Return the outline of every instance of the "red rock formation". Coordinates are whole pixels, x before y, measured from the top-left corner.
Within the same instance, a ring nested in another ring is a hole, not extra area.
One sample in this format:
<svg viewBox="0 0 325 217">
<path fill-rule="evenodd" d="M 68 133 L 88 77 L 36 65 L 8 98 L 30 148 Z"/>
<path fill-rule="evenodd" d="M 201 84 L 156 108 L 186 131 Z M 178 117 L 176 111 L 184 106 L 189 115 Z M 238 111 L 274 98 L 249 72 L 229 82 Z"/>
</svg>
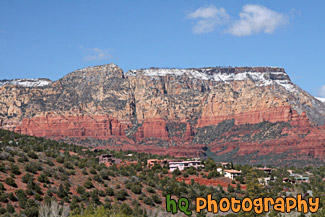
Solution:
<svg viewBox="0 0 325 217">
<path fill-rule="evenodd" d="M 138 128 L 138 130 L 136 134 L 136 139 L 137 141 L 141 141 L 145 138 L 151 138 L 149 137 L 157 138 L 165 140 L 169 140 L 168 133 L 166 127 L 166 122 L 162 119 L 148 119 L 146 120 L 145 120 L 142 126 Z"/>
<path fill-rule="evenodd" d="M 233 115 L 223 116 L 222 115 L 218 116 L 205 116 L 200 119 L 198 123 L 197 127 L 201 127 L 218 124 L 224 120 L 235 119 L 235 125 L 248 124 L 254 124 L 264 122 L 266 121 L 274 123 L 278 122 L 282 122 L 294 121 L 293 124 L 296 125 L 308 125 L 308 118 L 306 118 L 306 114 L 298 115 L 296 111 L 292 115 L 292 111 L 290 106 L 282 106 L 280 107 L 275 107 L 262 110 L 255 110 L 246 112 L 234 113 Z"/>
<path fill-rule="evenodd" d="M 217 156 L 218 155 L 226 154 L 238 148 L 237 156 L 245 156 L 250 154 L 257 153 L 257 156 L 265 156 L 284 153 L 287 153 L 287 159 L 295 158 L 306 159 L 310 159 L 310 157 L 314 157 L 321 160 L 325 158 L 324 144 L 325 138 L 325 127 L 313 127 L 295 126 L 294 128 L 288 129 L 283 129 L 281 133 L 283 136 L 279 138 L 266 140 L 264 141 L 246 142 L 242 140 L 247 132 L 243 131 L 228 132 L 222 136 L 225 137 L 230 137 L 231 134 L 236 135 L 236 139 L 234 139 L 230 142 L 226 142 L 221 140 L 217 140 L 210 144 L 209 146 L 212 152 L 218 152 Z M 256 132 L 249 132 L 253 134 L 257 134 L 259 130 L 254 131 Z"/>
<path fill-rule="evenodd" d="M 26 118 L 23 119 L 21 125 L 16 127 L 15 132 L 34 136 L 45 137 L 77 137 L 84 138 L 91 137 L 99 139 L 108 139 L 111 135 L 122 136 L 126 136 L 124 131 L 127 127 L 126 125 L 122 124 L 115 118 L 110 117 L 106 115 L 89 115 L 67 116 L 62 115 L 60 116 L 34 117 L 30 119 Z"/>
<path fill-rule="evenodd" d="M 324 105 L 292 83 L 283 69 L 271 67 L 255 67 L 183 69 L 153 69 L 130 71 L 124 74 L 120 68 L 113 64 L 101 66 L 90 67 L 73 72 L 54 82 L 41 87 L 32 87 L 5 85 L 0 87 L 0 127 L 24 134 L 77 142 L 86 145 L 101 145 L 106 142 L 108 148 L 182 156 L 199 156 L 213 154 L 230 158 L 234 161 L 249 155 L 250 160 L 258 162 L 259 157 L 277 154 L 284 159 L 307 159 L 316 158 L 325 161 L 324 130 L 325 110 Z M 222 122 L 233 120 L 235 121 L 223 127 Z M 94 138 L 90 144 L 82 143 L 90 138 Z"/>
</svg>

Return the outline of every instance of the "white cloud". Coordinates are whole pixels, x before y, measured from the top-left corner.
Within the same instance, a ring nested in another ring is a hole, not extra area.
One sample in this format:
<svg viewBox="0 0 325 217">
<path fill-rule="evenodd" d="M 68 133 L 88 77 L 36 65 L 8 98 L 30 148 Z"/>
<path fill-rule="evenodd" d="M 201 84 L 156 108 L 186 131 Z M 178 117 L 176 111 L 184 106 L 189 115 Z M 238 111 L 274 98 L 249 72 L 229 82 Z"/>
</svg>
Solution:
<svg viewBox="0 0 325 217">
<path fill-rule="evenodd" d="M 192 26 L 192 31 L 197 34 L 212 32 L 216 29 L 217 26 L 226 23 L 229 18 L 229 16 L 224 8 L 216 8 L 216 7 L 212 5 L 205 7 L 201 7 L 187 15 L 187 18 L 195 20 L 195 23 L 193 27 Z"/>
<path fill-rule="evenodd" d="M 82 48 L 85 56 L 84 56 L 83 60 L 86 61 L 106 60 L 113 58 L 108 49 L 94 48 Z"/>
<path fill-rule="evenodd" d="M 318 93 L 317 93 L 319 97 L 325 97 L 325 85 L 324 85 L 318 89 Z"/>
<path fill-rule="evenodd" d="M 246 36 L 262 32 L 269 34 L 273 33 L 277 28 L 288 23 L 288 19 L 286 15 L 277 12 L 260 5 L 252 5 L 248 4 L 250 5 L 245 5 L 239 15 L 240 19 L 234 22 L 226 32 L 227 32 L 236 36 Z"/>
</svg>

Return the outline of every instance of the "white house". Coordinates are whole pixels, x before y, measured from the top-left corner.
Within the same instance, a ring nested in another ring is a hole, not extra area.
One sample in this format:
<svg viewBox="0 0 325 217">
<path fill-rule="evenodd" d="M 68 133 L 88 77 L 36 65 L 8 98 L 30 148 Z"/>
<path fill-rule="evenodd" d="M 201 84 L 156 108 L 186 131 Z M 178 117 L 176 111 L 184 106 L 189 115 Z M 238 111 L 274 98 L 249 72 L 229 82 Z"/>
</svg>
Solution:
<svg viewBox="0 0 325 217">
<path fill-rule="evenodd" d="M 276 181 L 277 177 L 267 177 L 265 178 L 258 178 L 259 183 L 263 185 L 269 185 L 270 182 L 272 182 Z"/>
<path fill-rule="evenodd" d="M 201 165 L 201 161 L 181 161 L 177 162 L 169 162 L 169 168 L 171 172 L 172 172 L 178 168 L 181 171 L 185 169 L 186 168 L 193 167 L 197 168 L 200 167 L 204 167 L 204 165 Z"/>
<path fill-rule="evenodd" d="M 225 177 L 229 178 L 233 180 L 236 176 L 240 176 L 241 175 L 241 171 L 235 170 L 224 170 L 224 177 Z"/>
</svg>

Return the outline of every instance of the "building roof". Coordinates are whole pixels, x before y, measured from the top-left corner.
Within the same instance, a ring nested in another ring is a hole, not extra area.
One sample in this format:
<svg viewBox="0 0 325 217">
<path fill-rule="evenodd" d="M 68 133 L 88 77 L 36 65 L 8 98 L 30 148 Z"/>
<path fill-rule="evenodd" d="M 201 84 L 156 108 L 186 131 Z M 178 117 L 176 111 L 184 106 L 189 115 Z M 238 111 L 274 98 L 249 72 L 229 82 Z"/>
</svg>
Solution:
<svg viewBox="0 0 325 217">
<path fill-rule="evenodd" d="M 265 170 L 263 171 L 268 170 L 272 170 L 272 168 L 268 168 L 264 167 L 265 168 L 255 168 L 259 170 Z"/>
<path fill-rule="evenodd" d="M 235 170 L 224 170 L 224 172 L 233 173 L 233 174 L 237 173 L 241 173 L 241 171 Z"/>
<path fill-rule="evenodd" d="M 309 180 L 309 177 L 295 177 L 296 180 Z"/>
</svg>

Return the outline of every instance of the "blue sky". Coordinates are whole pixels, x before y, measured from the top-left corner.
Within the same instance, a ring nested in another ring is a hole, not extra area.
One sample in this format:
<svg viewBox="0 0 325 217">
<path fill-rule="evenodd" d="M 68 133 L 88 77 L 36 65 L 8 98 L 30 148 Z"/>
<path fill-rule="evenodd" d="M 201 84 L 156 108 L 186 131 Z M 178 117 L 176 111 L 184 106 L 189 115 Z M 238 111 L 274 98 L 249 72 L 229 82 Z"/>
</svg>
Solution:
<svg viewBox="0 0 325 217">
<path fill-rule="evenodd" d="M 114 62 L 124 70 L 152 67 L 178 67 L 235 66 L 275 66 L 284 67 L 294 82 L 314 95 L 325 96 L 325 12 L 324 14 L 325 2 L 320 0 L 309 1 L 301 0 L 249 0 L 166 0 L 162 1 L 146 0 L 103 1 L 73 0 L 66 1 L 34 0 L 25 1 L 11 0 L 0 0 L 0 79 L 45 77 L 56 80 L 70 72 L 83 67 Z"/>
</svg>

